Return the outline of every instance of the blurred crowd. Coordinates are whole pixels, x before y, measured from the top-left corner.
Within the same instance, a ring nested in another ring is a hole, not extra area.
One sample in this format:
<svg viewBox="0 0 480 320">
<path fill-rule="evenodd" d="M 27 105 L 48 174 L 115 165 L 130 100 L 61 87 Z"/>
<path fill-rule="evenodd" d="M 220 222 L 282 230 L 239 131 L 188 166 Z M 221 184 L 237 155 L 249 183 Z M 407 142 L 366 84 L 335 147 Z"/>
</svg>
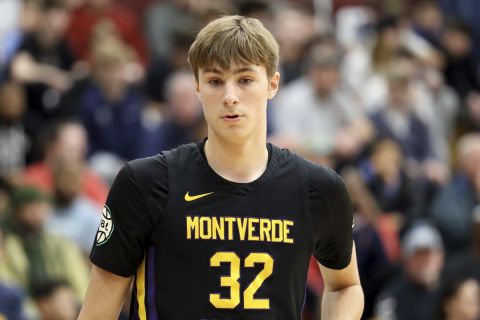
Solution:
<svg viewBox="0 0 480 320">
<path fill-rule="evenodd" d="M 366 300 L 364 319 L 431 319 L 480 320 L 480 106 L 480 2 L 475 0 L 141 0 L 0 0 L 0 46 L 0 319 L 74 320 L 88 283 L 89 255 L 108 190 L 118 170 L 130 159 L 150 156 L 183 143 L 201 141 L 207 134 L 192 75 L 188 69 L 187 52 L 198 30 L 210 20 L 223 14 L 239 14 L 258 18 L 274 34 L 280 45 L 281 90 L 268 107 L 268 140 L 332 168 L 342 174 L 353 201 L 355 213 L 354 235 L 360 272 Z M 304 320 L 318 319 L 323 284 L 317 265 L 312 261 L 308 276 Z M 122 318 L 128 314 L 127 303 Z"/>
</svg>

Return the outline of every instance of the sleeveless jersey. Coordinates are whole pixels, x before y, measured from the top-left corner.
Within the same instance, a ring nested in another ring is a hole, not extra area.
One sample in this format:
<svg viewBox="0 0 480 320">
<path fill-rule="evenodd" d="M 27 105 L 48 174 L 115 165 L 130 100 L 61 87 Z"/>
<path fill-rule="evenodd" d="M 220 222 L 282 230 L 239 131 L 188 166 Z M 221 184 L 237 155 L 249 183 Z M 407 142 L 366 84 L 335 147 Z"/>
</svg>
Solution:
<svg viewBox="0 0 480 320">
<path fill-rule="evenodd" d="M 350 260 L 352 242 L 351 229 L 352 216 L 350 201 L 341 180 L 333 171 L 309 162 L 290 152 L 268 144 L 269 159 L 266 171 L 256 180 L 250 183 L 235 183 L 224 179 L 210 168 L 203 153 L 203 144 L 189 144 L 153 157 L 132 161 L 124 167 L 117 177 L 108 198 L 91 256 L 93 263 L 113 273 L 124 276 L 135 275 L 131 314 L 131 319 L 184 319 L 207 320 L 259 319 L 266 320 L 300 320 L 305 293 L 306 275 L 312 253 L 325 266 L 337 269 L 347 266 Z"/>
</svg>

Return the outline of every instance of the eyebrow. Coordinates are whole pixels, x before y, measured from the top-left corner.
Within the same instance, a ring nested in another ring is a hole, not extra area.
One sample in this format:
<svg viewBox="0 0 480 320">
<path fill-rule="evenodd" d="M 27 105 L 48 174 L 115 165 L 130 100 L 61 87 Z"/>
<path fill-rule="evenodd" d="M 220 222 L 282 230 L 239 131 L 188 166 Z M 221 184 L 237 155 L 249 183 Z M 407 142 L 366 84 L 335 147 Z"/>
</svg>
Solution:
<svg viewBox="0 0 480 320">
<path fill-rule="evenodd" d="M 241 67 L 241 68 L 234 70 L 233 73 L 236 74 L 247 72 L 256 72 L 256 70 L 251 67 Z M 220 70 L 215 68 L 205 68 L 204 71 L 206 73 L 210 73 L 223 74 L 223 71 Z"/>
</svg>

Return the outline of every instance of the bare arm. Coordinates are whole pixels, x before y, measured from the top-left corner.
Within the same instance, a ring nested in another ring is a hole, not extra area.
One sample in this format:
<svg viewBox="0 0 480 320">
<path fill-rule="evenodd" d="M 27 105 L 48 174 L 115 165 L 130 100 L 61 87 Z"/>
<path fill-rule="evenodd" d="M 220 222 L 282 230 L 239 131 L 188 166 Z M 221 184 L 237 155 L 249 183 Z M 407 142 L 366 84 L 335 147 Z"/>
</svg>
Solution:
<svg viewBox="0 0 480 320">
<path fill-rule="evenodd" d="M 126 278 L 118 276 L 93 265 L 89 285 L 84 302 L 78 320 L 117 320 L 126 295 L 132 281 L 132 277 Z"/>
<path fill-rule="evenodd" d="M 28 52 L 21 52 L 12 60 L 12 75 L 16 80 L 27 83 L 38 82 L 51 86 L 60 90 L 66 90 L 70 88 L 72 84 L 72 80 L 68 72 L 63 71 L 56 67 L 34 61 L 33 57 Z"/>
<path fill-rule="evenodd" d="M 339 270 L 330 269 L 319 264 L 325 284 L 322 305 L 322 319 L 343 319 L 347 320 L 356 319 L 360 319 L 363 311 L 364 303 L 364 298 L 357 267 L 357 263 L 355 247 L 352 247 L 352 257 L 350 263 L 346 268 Z"/>
</svg>

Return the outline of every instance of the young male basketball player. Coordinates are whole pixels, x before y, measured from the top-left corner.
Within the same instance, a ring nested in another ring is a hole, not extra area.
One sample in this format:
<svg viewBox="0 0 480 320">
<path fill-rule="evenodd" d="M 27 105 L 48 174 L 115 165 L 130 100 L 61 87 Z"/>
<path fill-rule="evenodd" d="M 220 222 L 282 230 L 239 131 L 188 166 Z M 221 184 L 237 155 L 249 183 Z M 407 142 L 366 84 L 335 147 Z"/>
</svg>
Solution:
<svg viewBox="0 0 480 320">
<path fill-rule="evenodd" d="M 213 21 L 200 31 L 189 52 L 189 61 L 194 73 L 196 88 L 208 125 L 208 138 L 202 143 L 186 145 L 150 158 L 131 161 L 119 173 L 109 195 L 91 255 L 93 266 L 90 284 L 79 319 L 117 319 L 125 295 L 133 280 L 134 291 L 131 310 L 131 319 L 207 320 L 254 319 L 300 320 L 305 291 L 305 284 L 310 255 L 314 255 L 319 262 L 325 283 L 322 311 L 324 319 L 359 319 L 363 308 L 363 295 L 360 285 L 352 239 L 352 210 L 349 197 L 342 181 L 334 172 L 266 143 L 266 115 L 267 101 L 275 96 L 279 83 L 277 42 L 258 20 L 239 16 L 228 16 Z"/>
</svg>

